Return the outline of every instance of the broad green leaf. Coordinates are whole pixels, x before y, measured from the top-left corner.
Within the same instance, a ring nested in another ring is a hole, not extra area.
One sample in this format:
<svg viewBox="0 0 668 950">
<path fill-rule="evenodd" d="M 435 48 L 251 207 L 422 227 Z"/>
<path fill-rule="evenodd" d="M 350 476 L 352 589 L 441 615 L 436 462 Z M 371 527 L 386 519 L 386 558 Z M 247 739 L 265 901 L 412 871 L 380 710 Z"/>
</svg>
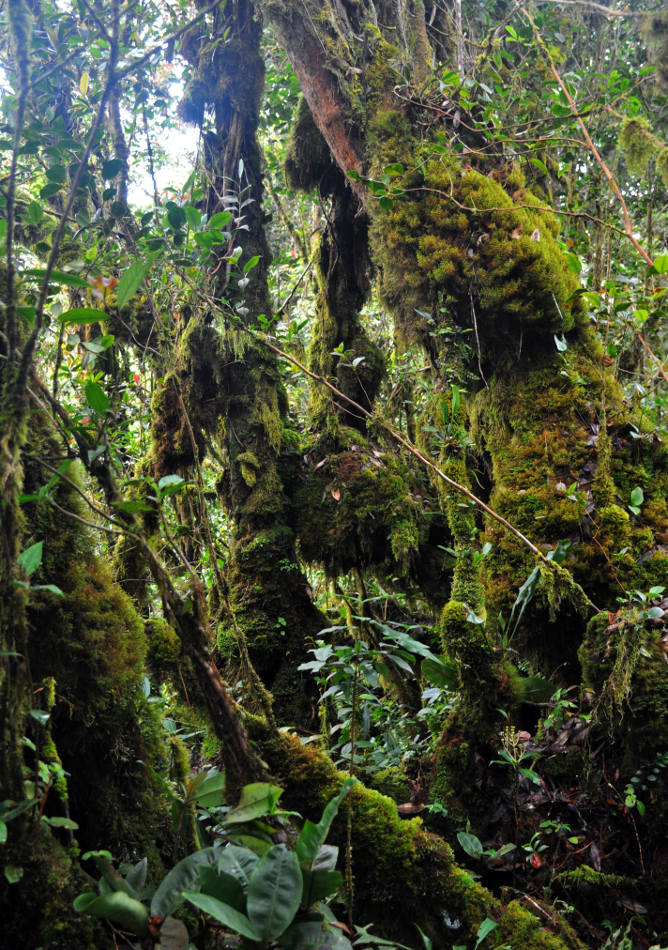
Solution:
<svg viewBox="0 0 668 950">
<path fill-rule="evenodd" d="M 335 870 L 303 870 L 302 904 L 308 907 L 325 898 L 336 894 L 343 882 L 342 874 Z"/>
<path fill-rule="evenodd" d="M 314 860 L 325 840 L 328 832 L 341 804 L 357 781 L 353 776 L 343 782 L 340 792 L 328 803 L 324 810 L 321 820 L 316 825 L 307 819 L 298 838 L 296 851 L 300 864 L 309 865 Z"/>
<path fill-rule="evenodd" d="M 279 787 L 266 783 L 252 783 L 242 788 L 239 804 L 228 812 L 224 820 L 225 825 L 244 823 L 273 813 L 282 791 Z"/>
<path fill-rule="evenodd" d="M 486 918 L 480 925 L 476 934 L 477 938 L 475 946 L 475 950 L 479 947 L 490 933 L 498 927 L 498 923 L 490 918 Z"/>
<path fill-rule="evenodd" d="M 50 717 L 50 713 L 44 710 L 36 709 L 29 709 L 29 715 L 42 725 L 46 725 Z"/>
<path fill-rule="evenodd" d="M 195 243 L 206 250 L 210 250 L 214 245 L 224 243 L 227 239 L 223 233 L 214 229 L 213 231 L 199 232 L 194 235 Z"/>
<path fill-rule="evenodd" d="M 632 507 L 639 508 L 643 504 L 644 498 L 644 494 L 643 490 L 640 486 L 636 486 L 632 491 L 630 498 Z"/>
<path fill-rule="evenodd" d="M 169 475 L 162 476 L 158 482 L 158 488 L 161 490 L 171 486 L 174 486 L 184 484 L 184 480 L 182 476 L 174 474 L 167 474 Z"/>
<path fill-rule="evenodd" d="M 78 823 L 71 819 L 66 817 L 56 816 L 48 817 L 50 816 L 43 816 L 42 821 L 54 828 L 55 827 L 64 828 L 70 830 L 78 830 L 79 826 Z"/>
<path fill-rule="evenodd" d="M 187 205 L 183 208 L 188 224 L 193 230 L 197 230 L 200 226 L 202 216 L 199 210 L 191 205 Z"/>
<path fill-rule="evenodd" d="M 285 845 L 275 845 L 261 858 L 252 874 L 249 882 L 247 898 L 247 911 L 250 922 L 261 940 L 270 941 L 278 938 L 292 921 L 300 905 L 302 890 L 302 875 L 296 853 L 286 850 Z"/>
<path fill-rule="evenodd" d="M 123 169 L 123 161 L 118 158 L 114 158 L 105 162 L 102 167 L 102 177 L 107 181 L 112 179 Z"/>
<path fill-rule="evenodd" d="M 17 306 L 16 309 L 17 313 L 23 317 L 31 328 L 34 326 L 36 314 L 36 308 L 32 305 L 27 306 Z"/>
<path fill-rule="evenodd" d="M 233 219 L 233 213 L 229 211 L 223 211 L 215 214 L 210 218 L 207 225 L 209 229 L 218 229 L 223 228 Z"/>
<path fill-rule="evenodd" d="M 66 177 L 66 172 L 64 167 L 58 165 L 50 167 L 46 171 L 46 176 L 50 181 L 60 185 L 65 183 Z"/>
<path fill-rule="evenodd" d="M 126 881 L 130 887 L 139 893 L 144 888 L 146 881 L 148 864 L 146 856 L 137 862 L 126 875 Z"/>
<path fill-rule="evenodd" d="M 537 167 L 544 175 L 549 175 L 548 168 L 542 160 L 537 157 L 532 157 L 528 160 Z"/>
<path fill-rule="evenodd" d="M 248 849 L 233 845 L 229 845 L 223 849 L 218 849 L 215 867 L 217 871 L 223 871 L 233 876 L 241 885 L 246 893 L 251 875 L 259 860 L 256 854 Z"/>
<path fill-rule="evenodd" d="M 150 265 L 135 261 L 128 269 L 119 280 L 117 288 L 117 306 L 120 311 L 134 295 L 137 292 L 149 269 Z"/>
<path fill-rule="evenodd" d="M 240 833 L 236 833 L 233 827 L 227 830 L 228 836 L 233 843 L 243 849 L 248 850 L 256 855 L 259 860 L 272 846 L 272 842 L 270 838 L 264 839 L 253 833 L 247 834 L 243 832 L 244 826 L 241 826 L 242 830 Z"/>
<path fill-rule="evenodd" d="M 86 324 L 103 321 L 107 319 L 107 314 L 99 309 L 83 307 L 81 308 L 73 308 L 66 311 L 60 315 L 59 319 L 66 324 Z"/>
<path fill-rule="evenodd" d="M 24 871 L 23 867 L 7 864 L 4 869 L 4 875 L 9 884 L 17 883 L 23 877 Z"/>
<path fill-rule="evenodd" d="M 222 804 L 225 785 L 225 774 L 222 772 L 215 771 L 206 775 L 204 780 L 198 788 L 194 799 L 202 808 L 207 808 Z"/>
<path fill-rule="evenodd" d="M 244 264 L 243 269 L 243 273 L 245 274 L 258 265 L 260 259 L 260 255 L 254 255 Z"/>
<path fill-rule="evenodd" d="M 126 928 L 139 937 L 147 936 L 148 911 L 144 904 L 123 891 L 113 891 L 100 897 L 90 894 L 82 894 L 74 900 L 74 910 L 99 918 L 106 918 Z"/>
<path fill-rule="evenodd" d="M 87 402 L 94 411 L 100 414 L 106 413 L 110 404 L 108 396 L 104 392 L 98 383 L 90 382 L 85 385 L 85 393 Z"/>
<path fill-rule="evenodd" d="M 441 657 L 429 656 L 423 659 L 421 665 L 421 671 L 424 678 L 430 683 L 440 688 L 455 689 L 457 684 L 458 672 L 458 667 L 456 663 L 450 660 Z"/>
<path fill-rule="evenodd" d="M 152 915 L 167 917 L 183 902 L 183 892 L 195 889 L 199 884 L 199 867 L 204 866 L 215 867 L 219 852 L 213 848 L 205 848 L 190 855 L 178 862 L 164 878 L 154 893 L 150 907 Z"/>
<path fill-rule="evenodd" d="M 481 857 L 484 851 L 482 844 L 479 838 L 470 832 L 461 831 L 457 833 L 457 840 L 465 852 L 472 857 L 477 859 Z"/>
<path fill-rule="evenodd" d="M 322 845 L 319 849 L 311 865 L 312 870 L 331 870 L 335 869 L 339 851 L 338 846 L 330 845 Z"/>
<path fill-rule="evenodd" d="M 39 567 L 42 561 L 43 551 L 43 542 L 39 541 L 25 549 L 17 558 L 19 564 L 28 576 L 31 576 Z"/>
<path fill-rule="evenodd" d="M 662 275 L 668 273 L 668 254 L 664 254 L 656 257 L 653 265 L 653 269 L 657 274 Z"/>
<path fill-rule="evenodd" d="M 0 821 L 0 844 L 5 844 L 7 840 L 7 826 L 4 821 Z"/>
<path fill-rule="evenodd" d="M 32 224 L 38 224 L 41 220 L 43 216 L 43 209 L 39 202 L 32 200 L 28 206 L 28 216 Z"/>
<path fill-rule="evenodd" d="M 215 870 L 208 866 L 200 866 L 199 873 L 201 884 L 201 893 L 215 898 L 241 912 L 245 909 L 245 891 L 238 879 L 227 872 Z"/>
<path fill-rule="evenodd" d="M 184 893 L 183 898 L 191 903 L 199 909 L 213 917 L 226 927 L 251 940 L 257 942 L 261 939 L 258 935 L 248 917 L 213 897 L 202 894 L 192 894 Z"/>
<path fill-rule="evenodd" d="M 54 269 L 50 273 L 48 282 L 64 284 L 68 286 L 81 287 L 89 288 L 89 284 L 87 280 L 75 274 Z M 24 272 L 25 275 L 42 279 L 46 273 L 46 270 L 42 268 L 32 268 Z"/>
</svg>

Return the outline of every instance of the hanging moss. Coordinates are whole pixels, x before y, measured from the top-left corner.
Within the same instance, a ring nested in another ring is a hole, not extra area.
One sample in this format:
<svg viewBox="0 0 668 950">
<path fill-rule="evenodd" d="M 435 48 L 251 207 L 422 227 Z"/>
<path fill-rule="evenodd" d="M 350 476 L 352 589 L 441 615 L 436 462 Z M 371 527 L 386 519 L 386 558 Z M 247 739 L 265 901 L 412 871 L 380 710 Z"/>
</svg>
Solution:
<svg viewBox="0 0 668 950">
<path fill-rule="evenodd" d="M 648 162 L 657 149 L 657 141 L 652 132 L 650 124 L 647 120 L 641 117 L 625 118 L 620 131 L 619 140 L 620 147 L 624 153 L 629 170 L 637 175 L 641 175 L 646 172 Z"/>
<path fill-rule="evenodd" d="M 320 195 L 327 195 L 342 174 L 333 163 L 329 149 L 315 123 L 305 98 L 301 95 L 298 105 L 288 141 L 284 166 L 287 183 L 293 189 L 308 192 L 318 188 Z"/>
<path fill-rule="evenodd" d="M 355 431 L 340 429 L 338 441 L 346 440 L 348 448 L 327 452 L 327 440 L 310 454 L 310 463 L 295 494 L 300 555 L 307 561 L 323 565 L 330 578 L 346 573 L 354 567 L 371 568 L 380 575 L 399 575 L 406 579 L 421 577 L 425 590 L 440 591 L 441 601 L 445 595 L 442 576 L 432 563 L 431 574 L 421 570 L 436 553 L 436 544 L 448 544 L 449 535 L 444 520 L 432 498 L 430 488 L 389 451 L 375 448 Z"/>
<path fill-rule="evenodd" d="M 658 154 L 656 160 L 657 166 L 657 170 L 661 178 L 664 185 L 668 188 L 668 146 L 665 146 Z"/>
<path fill-rule="evenodd" d="M 668 680 L 665 673 L 666 657 L 662 626 L 640 618 L 640 606 L 631 602 L 617 614 L 602 613 L 591 620 L 580 650 L 584 684 L 593 692 L 595 718 L 609 734 L 616 747 L 623 781 L 628 781 L 638 768 L 646 766 L 668 747 Z M 663 799 L 660 787 L 665 787 L 668 776 L 663 776 L 654 789 L 658 801 Z"/>
</svg>

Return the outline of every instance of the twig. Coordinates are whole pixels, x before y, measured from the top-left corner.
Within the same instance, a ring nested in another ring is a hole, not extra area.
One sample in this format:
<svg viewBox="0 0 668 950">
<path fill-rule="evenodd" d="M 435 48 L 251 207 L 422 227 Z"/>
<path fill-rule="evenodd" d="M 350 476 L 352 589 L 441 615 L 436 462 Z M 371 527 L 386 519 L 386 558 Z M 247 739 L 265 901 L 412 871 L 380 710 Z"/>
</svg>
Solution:
<svg viewBox="0 0 668 950">
<path fill-rule="evenodd" d="M 551 71 L 568 102 L 571 111 L 582 131 L 588 148 L 600 167 L 619 203 L 624 221 L 624 232 L 639 254 L 651 268 L 654 262 L 651 256 L 642 246 L 635 236 L 627 205 L 617 182 L 592 139 L 586 126 L 578 111 L 576 104 L 567 86 L 556 67 L 554 60 L 538 29 L 532 16 L 518 1 L 514 0 L 516 8 L 530 24 L 537 42 L 547 61 Z M 650 348 L 638 330 L 635 336 L 657 364 L 659 371 L 668 383 L 668 374 L 659 359 Z"/>
</svg>

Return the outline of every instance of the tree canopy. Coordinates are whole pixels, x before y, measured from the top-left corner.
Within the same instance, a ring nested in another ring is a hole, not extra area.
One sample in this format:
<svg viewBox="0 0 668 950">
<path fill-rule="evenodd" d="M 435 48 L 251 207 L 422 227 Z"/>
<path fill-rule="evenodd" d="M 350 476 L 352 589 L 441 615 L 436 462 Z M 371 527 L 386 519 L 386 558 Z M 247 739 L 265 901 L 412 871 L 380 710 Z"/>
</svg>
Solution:
<svg viewBox="0 0 668 950">
<path fill-rule="evenodd" d="M 7 938 L 16 948 L 264 946 L 296 950 L 361 947 L 658 950 L 668 944 L 666 806 L 668 767 L 668 499 L 666 317 L 668 306 L 668 15 L 662 5 L 451 0 L 219 0 L 191 3 L 5 0 L 0 17 L 0 243 L 0 724 L 0 901 Z"/>
</svg>

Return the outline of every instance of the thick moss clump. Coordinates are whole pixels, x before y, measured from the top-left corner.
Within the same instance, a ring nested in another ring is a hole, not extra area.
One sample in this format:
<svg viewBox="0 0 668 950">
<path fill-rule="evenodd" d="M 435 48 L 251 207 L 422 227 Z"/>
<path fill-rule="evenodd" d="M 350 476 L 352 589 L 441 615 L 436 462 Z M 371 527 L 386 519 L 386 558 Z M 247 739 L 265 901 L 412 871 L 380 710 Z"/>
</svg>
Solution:
<svg viewBox="0 0 668 950">
<path fill-rule="evenodd" d="M 309 192 L 317 188 L 322 195 L 330 192 L 333 180 L 340 178 L 340 172 L 332 160 L 329 149 L 314 121 L 305 98 L 301 95 L 290 134 L 284 165 L 287 183 L 292 189 Z"/>
<path fill-rule="evenodd" d="M 0 905 L 3 909 L 3 945 L 14 950 L 33 950 L 37 946 L 55 950 L 111 950 L 114 944 L 103 923 L 73 910 L 73 899 L 84 889 L 84 876 L 64 846 L 43 826 L 37 826 L 19 845 L 13 842 L 11 829 L 8 844 L 2 848 L 3 866 L 13 865 L 22 869 L 22 877 L 17 883 L 9 884 L 3 874 L 0 878 Z"/>
<path fill-rule="evenodd" d="M 440 571 L 432 565 L 431 573 L 421 568 L 423 554 L 427 550 L 438 559 L 436 544 L 447 544 L 449 535 L 442 514 L 432 501 L 430 487 L 387 450 L 376 449 L 358 434 L 349 430 L 340 434 L 339 442 L 346 435 L 347 448 L 325 454 L 326 444 L 311 454 L 311 461 L 296 492 L 295 502 L 300 553 L 305 560 L 322 565 L 331 578 L 346 573 L 354 567 L 369 568 L 380 574 L 420 580 L 421 585 L 442 602 L 446 593 Z"/>
<path fill-rule="evenodd" d="M 146 650 L 143 625 L 125 594 L 114 583 L 107 565 L 89 555 L 84 561 L 62 567 L 57 578 L 65 595 L 63 601 L 31 610 L 31 664 L 34 676 L 55 678 L 57 701 L 52 713 L 52 736 L 65 769 L 70 773 L 68 785 L 71 814 L 79 824 L 78 838 L 84 848 L 106 847 L 117 854 L 154 853 L 157 829 L 163 824 L 160 791 L 144 762 L 159 764 L 165 754 L 160 725 L 152 709 L 145 702 L 141 688 Z"/>
<path fill-rule="evenodd" d="M 159 769 L 166 761 L 166 748 L 161 727 L 153 707 L 145 702 L 142 685 L 146 648 L 144 625 L 127 596 L 115 582 L 108 564 L 95 554 L 88 530 L 50 505 L 48 499 L 25 507 L 34 541 L 43 540 L 42 566 L 33 577 L 35 583 L 59 585 L 64 597 L 37 591 L 31 595 L 28 612 L 30 665 L 33 682 L 52 682 L 54 704 L 50 710 L 50 737 L 66 771 L 70 773 L 67 784 L 71 817 L 79 823 L 78 840 L 83 848 L 107 847 L 117 855 L 155 854 L 156 839 L 166 827 L 160 790 L 147 765 Z M 26 468 L 25 493 L 36 493 L 45 478 L 37 460 L 52 455 L 56 446 L 45 437 Z M 72 485 L 62 482 L 55 489 L 60 508 L 84 517 L 80 496 Z M 48 805 L 60 814 L 66 803 L 52 791 Z M 77 470 L 72 466 L 67 477 L 77 484 Z"/>
<path fill-rule="evenodd" d="M 394 180 L 406 195 L 374 216 L 373 233 L 377 264 L 382 269 L 381 289 L 397 320 L 404 340 L 423 339 L 447 321 L 474 331 L 476 348 L 483 367 L 498 366 L 502 359 L 515 361 L 552 337 L 584 322 L 585 310 L 580 298 L 570 299 L 579 285 L 576 277 L 565 265 L 565 259 L 557 240 L 559 222 L 523 184 L 515 169 L 500 169 L 481 162 L 477 169 L 426 144 L 415 156 L 411 127 L 400 113 L 379 111 L 374 122 L 375 165 L 401 162 L 408 170 Z M 415 314 L 417 309 L 433 314 L 433 326 Z"/>
<path fill-rule="evenodd" d="M 666 629 L 661 620 L 647 620 L 642 615 L 642 605 L 630 601 L 617 612 L 600 614 L 590 621 L 580 652 L 585 687 L 593 691 L 595 717 L 610 735 L 617 750 L 622 780 L 628 782 L 638 769 L 650 773 L 657 756 L 668 749 L 668 678 L 666 674 Z M 658 805 L 665 812 L 665 791 L 668 780 L 667 769 L 662 769 L 658 781 L 649 781 L 647 794 L 655 811 Z"/>
</svg>

